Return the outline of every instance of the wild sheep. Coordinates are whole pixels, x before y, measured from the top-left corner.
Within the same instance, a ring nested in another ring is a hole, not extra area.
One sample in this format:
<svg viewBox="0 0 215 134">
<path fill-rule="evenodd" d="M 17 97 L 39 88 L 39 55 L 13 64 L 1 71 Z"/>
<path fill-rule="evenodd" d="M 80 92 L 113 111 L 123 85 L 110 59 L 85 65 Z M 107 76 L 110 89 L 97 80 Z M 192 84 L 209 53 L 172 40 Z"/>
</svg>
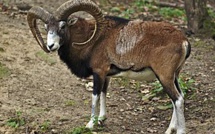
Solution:
<svg viewBox="0 0 215 134">
<path fill-rule="evenodd" d="M 92 96 L 92 109 L 91 118 L 86 127 L 93 128 L 97 111 L 98 102 L 100 99 L 100 112 L 98 118 L 100 124 L 106 119 L 106 97 L 107 89 L 110 77 L 127 77 L 139 80 L 150 80 L 156 78 L 159 80 L 162 85 L 164 90 L 172 100 L 173 106 L 173 112 L 171 121 L 169 126 L 165 133 L 170 134 L 174 130 L 176 130 L 177 134 L 185 134 L 184 100 L 183 95 L 178 83 L 178 79 L 179 73 L 186 60 L 190 54 L 191 48 L 190 44 L 184 34 L 168 23 L 160 22 L 148 22 L 141 20 L 129 20 L 121 18 L 108 16 L 103 16 L 101 9 L 94 3 L 89 0 L 70 0 L 59 7 L 54 15 L 40 7 L 32 7 L 28 13 L 27 18 L 30 29 L 38 43 L 42 48 L 46 52 L 58 51 L 59 56 L 66 64 L 73 74 L 81 78 L 85 78 L 92 75 L 94 84 Z M 84 11 L 89 13 L 95 18 L 95 22 L 75 17 L 71 19 L 68 19 L 70 15 L 78 11 Z M 44 42 L 36 22 L 39 19 L 45 23 L 47 32 L 47 46 Z"/>
</svg>

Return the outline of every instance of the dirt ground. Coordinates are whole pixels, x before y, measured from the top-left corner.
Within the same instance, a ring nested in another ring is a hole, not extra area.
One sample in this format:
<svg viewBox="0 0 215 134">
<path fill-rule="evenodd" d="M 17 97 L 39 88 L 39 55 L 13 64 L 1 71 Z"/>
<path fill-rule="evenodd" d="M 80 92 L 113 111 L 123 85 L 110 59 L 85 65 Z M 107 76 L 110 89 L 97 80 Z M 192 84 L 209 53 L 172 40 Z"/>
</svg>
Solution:
<svg viewBox="0 0 215 134">
<path fill-rule="evenodd" d="M 29 30 L 26 20 L 26 14 L 21 12 L 13 11 L 10 12 L 0 12 L 0 63 L 9 69 L 8 75 L 0 78 L 0 134 L 32 134 L 36 133 L 55 134 L 67 133 L 73 128 L 83 126 L 89 121 L 91 101 L 91 92 L 86 91 L 84 85 L 86 83 L 73 76 L 64 64 L 59 59 L 56 53 L 45 55 L 36 42 Z M 200 39 L 191 36 L 190 40 L 193 45 L 192 53 L 185 66 L 183 72 L 194 79 L 195 83 L 194 87 L 197 88 L 194 94 L 187 95 L 185 105 L 185 115 L 188 134 L 215 134 L 215 41 L 208 38 Z M 155 100 L 145 102 L 141 99 L 139 90 L 129 89 L 121 89 L 112 82 L 109 88 L 109 93 L 107 101 L 108 118 L 105 124 L 105 129 L 98 133 L 119 134 L 148 134 L 153 133 L 160 134 L 164 133 L 170 121 L 172 109 L 164 110 L 157 109 Z M 37 0 L 30 2 L 32 0 L 24 0 L 32 6 L 36 4 L 52 11 L 66 0 L 50 0 L 46 2 L 42 0 Z M 15 117 L 18 111 L 22 113 L 21 116 L 26 121 L 25 125 L 16 129 L 9 127 L 5 124 L 8 120 Z M 17 1 L 11 1 L 9 4 Z"/>
</svg>

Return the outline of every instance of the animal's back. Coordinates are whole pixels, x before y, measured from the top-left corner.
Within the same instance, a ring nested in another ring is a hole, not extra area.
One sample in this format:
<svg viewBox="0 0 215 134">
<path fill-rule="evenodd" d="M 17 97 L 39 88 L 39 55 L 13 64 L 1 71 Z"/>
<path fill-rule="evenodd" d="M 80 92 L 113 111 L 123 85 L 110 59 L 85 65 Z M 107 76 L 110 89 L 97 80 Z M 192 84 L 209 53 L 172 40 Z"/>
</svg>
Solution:
<svg viewBox="0 0 215 134">
<path fill-rule="evenodd" d="M 179 45 L 181 45 L 183 40 L 187 40 L 183 33 L 170 24 L 163 22 L 149 22 L 140 20 L 136 20 L 134 21 L 130 21 L 126 24 L 128 25 L 121 26 L 119 31 L 117 32 L 112 32 L 113 36 L 118 37 L 116 38 L 111 38 L 112 40 L 114 39 L 114 41 L 108 41 L 112 43 L 104 45 L 111 45 L 111 47 L 107 47 L 107 50 L 108 56 L 112 62 L 112 64 L 116 65 L 117 67 L 125 69 L 132 68 L 135 70 L 139 70 L 150 65 L 148 58 L 151 58 L 152 55 L 154 50 L 161 49 L 167 47 L 167 45 L 169 45 L 168 47 L 172 47 L 172 48 L 174 52 L 174 48 L 179 49 L 181 49 Z M 159 55 L 157 55 L 157 58 L 159 58 Z M 180 51 L 182 50 L 178 50 L 176 51 Z"/>
</svg>

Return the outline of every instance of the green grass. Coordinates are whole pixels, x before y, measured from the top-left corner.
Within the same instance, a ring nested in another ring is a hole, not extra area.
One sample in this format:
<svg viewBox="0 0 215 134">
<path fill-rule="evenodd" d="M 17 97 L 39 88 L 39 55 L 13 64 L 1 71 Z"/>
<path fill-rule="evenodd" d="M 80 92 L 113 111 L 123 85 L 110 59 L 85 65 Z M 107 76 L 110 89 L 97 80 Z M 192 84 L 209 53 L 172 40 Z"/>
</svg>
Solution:
<svg viewBox="0 0 215 134">
<path fill-rule="evenodd" d="M 213 22 L 211 18 L 210 18 L 206 20 L 205 20 L 203 24 L 204 29 L 203 33 L 204 32 L 208 35 L 213 36 L 211 35 L 215 35 L 215 17 Z"/>
<path fill-rule="evenodd" d="M 178 81 L 180 85 L 180 87 L 185 96 L 186 96 L 188 92 L 191 92 L 195 90 L 195 87 L 194 89 L 193 85 L 195 82 L 196 81 L 192 78 L 188 77 L 185 75 L 181 75 L 178 80 Z M 152 96 L 156 96 L 160 94 L 163 94 L 163 88 L 159 81 L 154 81 L 156 82 L 152 83 L 153 90 L 151 92 Z"/>
<path fill-rule="evenodd" d="M 17 110 L 15 116 L 7 120 L 6 125 L 13 128 L 17 128 L 21 126 L 24 126 L 25 124 L 25 120 L 22 116 L 22 112 L 18 111 Z"/>
<path fill-rule="evenodd" d="M 40 129 L 43 133 L 48 131 L 50 127 L 51 122 L 48 120 L 45 121 L 40 125 L 39 126 Z"/>
<path fill-rule="evenodd" d="M 194 79 L 187 76 L 183 74 L 182 74 L 178 80 L 178 81 L 180 85 L 180 87 L 185 97 L 187 97 L 187 94 L 190 93 L 192 94 L 188 97 L 191 98 L 195 96 L 195 92 L 196 88 L 193 86 L 195 82 L 195 80 Z M 163 88 L 159 81 L 157 79 L 155 82 L 151 83 L 152 87 L 152 90 L 147 94 L 142 95 L 142 100 L 144 101 L 149 100 L 155 97 L 160 96 L 161 96 L 161 98 L 167 95 L 168 94 L 164 93 Z M 158 104 L 157 107 L 158 109 L 165 110 L 172 108 L 172 103 L 170 103 L 169 101 L 164 104 Z"/>
<path fill-rule="evenodd" d="M 56 64 L 57 61 L 54 59 L 50 57 L 51 56 L 46 53 L 42 51 L 39 51 L 35 54 L 36 56 L 37 57 L 49 64 L 52 65 Z"/>
<path fill-rule="evenodd" d="M 154 5 L 153 1 L 149 0 L 135 0 L 133 4 L 132 3 L 132 7 L 136 7 L 137 8 L 137 12 L 145 11 L 147 8 L 147 11 L 152 12 L 154 12 L 158 10 L 157 6 Z"/>
<path fill-rule="evenodd" d="M 9 34 L 9 32 L 7 31 L 3 31 L 3 34 Z"/>
<path fill-rule="evenodd" d="M 211 9 L 208 9 L 209 16 L 213 19 L 215 19 L 215 11 Z"/>
<path fill-rule="evenodd" d="M 157 10 L 156 6 L 153 5 L 151 1 L 136 0 L 132 3 L 131 4 L 131 5 L 124 6 L 126 5 L 119 7 L 120 6 L 114 7 L 112 7 L 111 10 L 112 13 L 117 13 L 119 17 L 123 17 L 124 18 L 129 19 L 137 17 L 137 12 L 141 12 L 140 13 L 144 11 L 146 8 L 149 11 L 154 12 L 152 11 L 157 11 Z"/>
<path fill-rule="evenodd" d="M 68 100 L 64 102 L 66 106 L 75 106 L 76 104 L 77 103 L 73 100 Z"/>
<path fill-rule="evenodd" d="M 186 14 L 185 16 L 185 11 L 183 10 L 172 8 L 168 7 L 164 7 L 159 9 L 159 14 L 165 18 L 169 19 L 172 18 L 179 18 L 184 17 L 185 19 Z"/>
<path fill-rule="evenodd" d="M 138 17 L 138 12 L 139 14 L 139 15 L 145 12 L 145 13 L 149 12 L 150 14 L 159 15 L 166 19 L 169 19 L 178 18 L 183 20 L 186 21 L 186 17 L 185 10 L 174 8 L 166 7 L 162 7 L 156 6 L 154 2 L 151 0 L 136 0 L 130 5 L 118 7 L 113 7 L 111 8 L 111 12 L 116 13 L 121 17 L 129 19 Z M 211 13 L 212 15 L 212 12 Z"/>
<path fill-rule="evenodd" d="M 202 40 L 196 40 L 195 43 L 194 41 L 192 45 L 195 47 L 200 48 L 204 48 L 210 51 L 215 47 L 212 45 L 207 45 L 207 43 Z"/>
<path fill-rule="evenodd" d="M 1 46 L 0 48 L 0 52 L 5 52 L 5 51 Z"/>
<path fill-rule="evenodd" d="M 84 127 L 86 126 L 80 126 L 82 127 L 78 127 L 74 128 L 71 132 L 68 133 L 71 134 L 93 134 L 91 129 Z"/>
<path fill-rule="evenodd" d="M 130 19 L 133 13 L 134 14 L 135 13 L 134 9 L 130 8 L 132 9 L 127 9 L 121 12 L 122 13 L 118 16 L 120 17 L 127 18 L 125 19 Z"/>
<path fill-rule="evenodd" d="M 1 63 L 0 64 L 0 78 L 2 78 L 10 75 L 10 71 L 6 66 Z"/>
<path fill-rule="evenodd" d="M 157 80 L 151 83 L 147 83 L 147 84 L 150 89 L 148 93 L 140 94 L 140 97 L 142 97 L 142 100 L 149 100 L 154 97 L 159 96 L 163 97 L 167 95 L 163 92 L 163 88 L 162 86 L 158 80 Z M 180 87 L 183 92 L 186 98 L 187 93 L 195 93 L 195 89 L 196 89 L 194 86 L 195 80 L 193 78 L 186 76 L 188 75 L 182 74 L 181 74 L 179 79 L 178 80 Z M 130 89 L 139 90 L 143 87 L 140 86 L 144 83 L 141 82 L 128 79 L 124 78 L 116 78 L 114 82 L 119 86 L 122 88 L 126 88 Z M 169 107 L 168 105 L 165 107 Z"/>
</svg>

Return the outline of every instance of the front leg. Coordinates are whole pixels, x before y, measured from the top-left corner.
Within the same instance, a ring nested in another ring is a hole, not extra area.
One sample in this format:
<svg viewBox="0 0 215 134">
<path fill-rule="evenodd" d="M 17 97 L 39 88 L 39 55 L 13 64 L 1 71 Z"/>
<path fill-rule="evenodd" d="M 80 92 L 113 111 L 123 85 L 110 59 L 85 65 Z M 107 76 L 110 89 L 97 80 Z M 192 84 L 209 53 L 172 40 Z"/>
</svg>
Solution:
<svg viewBox="0 0 215 134">
<path fill-rule="evenodd" d="M 91 118 L 87 125 L 85 126 L 88 128 L 92 129 L 94 125 L 96 122 L 97 113 L 98 107 L 99 95 L 97 94 L 92 94 L 92 101 L 91 114 Z"/>
<path fill-rule="evenodd" d="M 85 126 L 88 128 L 92 129 L 97 122 L 97 118 L 96 120 L 97 114 L 98 104 L 101 92 L 101 91 L 103 88 L 103 86 L 105 82 L 105 78 L 102 77 L 96 73 L 94 73 L 93 78 L 93 82 L 94 86 L 93 87 L 92 102 L 91 117 L 91 118 L 87 125 Z"/>
<path fill-rule="evenodd" d="M 103 126 L 104 122 L 106 119 L 106 98 L 107 90 L 109 83 L 110 78 L 106 78 L 105 81 L 103 88 L 101 92 L 100 99 L 100 109 L 98 121 L 99 125 Z"/>
</svg>

